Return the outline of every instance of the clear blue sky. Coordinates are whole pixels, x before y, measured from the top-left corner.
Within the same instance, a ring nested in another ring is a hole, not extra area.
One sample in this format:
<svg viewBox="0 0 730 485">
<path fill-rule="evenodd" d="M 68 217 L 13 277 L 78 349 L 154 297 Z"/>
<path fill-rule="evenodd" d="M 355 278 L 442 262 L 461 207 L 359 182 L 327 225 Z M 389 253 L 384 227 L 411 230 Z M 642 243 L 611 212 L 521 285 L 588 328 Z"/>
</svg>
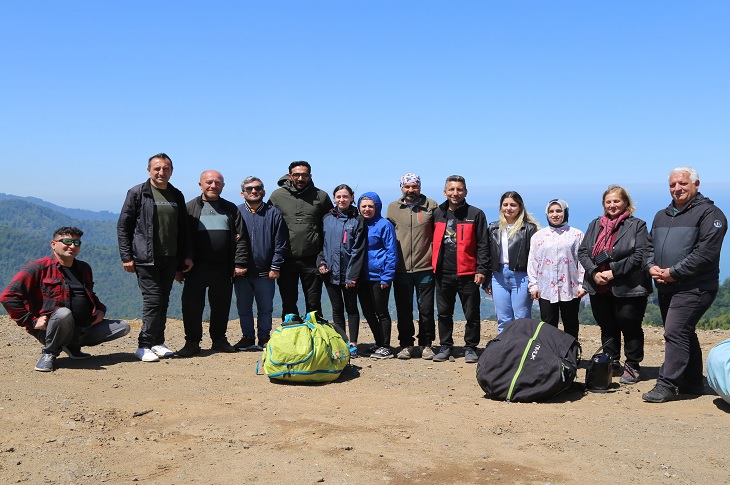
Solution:
<svg viewBox="0 0 730 485">
<path fill-rule="evenodd" d="M 3 2 L 0 8 L 0 164 L 0 192 L 35 196 L 66 207 L 119 211 L 127 188 L 146 179 L 146 159 L 155 152 L 166 151 L 176 164 L 172 182 L 190 198 L 198 193 L 197 178 L 203 169 L 220 169 L 229 183 L 223 195 L 238 202 L 238 184 L 246 175 L 259 175 L 270 191 L 291 160 L 304 159 L 312 162 L 315 184 L 329 191 L 338 183 L 348 183 L 358 191 L 377 190 L 386 202 L 396 196 L 398 177 L 409 170 L 421 173 L 428 195 L 440 201 L 443 179 L 454 172 L 466 176 L 472 194 L 496 207 L 501 191 L 550 192 L 569 200 L 574 191 L 596 186 L 594 210 L 598 216 L 600 189 L 613 182 L 633 186 L 656 183 L 664 205 L 669 199 L 665 184 L 668 170 L 687 163 L 699 170 L 705 194 L 716 197 L 730 192 L 730 2 L 614 1 L 301 1 L 96 1 L 90 2 L 27 1 Z"/>
</svg>

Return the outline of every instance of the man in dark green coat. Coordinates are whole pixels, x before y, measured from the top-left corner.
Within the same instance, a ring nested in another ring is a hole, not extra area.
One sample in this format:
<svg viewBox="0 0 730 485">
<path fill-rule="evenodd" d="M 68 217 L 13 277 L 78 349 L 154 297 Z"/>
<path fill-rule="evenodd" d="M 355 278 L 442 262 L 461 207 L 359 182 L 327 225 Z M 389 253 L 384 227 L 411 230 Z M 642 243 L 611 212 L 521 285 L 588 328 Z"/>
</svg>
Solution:
<svg viewBox="0 0 730 485">
<path fill-rule="evenodd" d="M 316 260 L 323 243 L 322 219 L 333 207 L 332 201 L 327 193 L 315 187 L 312 181 L 311 166 L 307 161 L 294 161 L 289 166 L 289 173 L 281 178 L 278 183 L 280 187 L 273 192 L 269 201 L 280 210 L 289 232 L 290 249 L 285 256 L 278 283 L 282 304 L 282 318 L 287 314 L 299 314 L 297 306 L 299 281 L 301 281 L 307 313 L 314 311 L 321 312 L 322 281 L 318 273 Z"/>
</svg>

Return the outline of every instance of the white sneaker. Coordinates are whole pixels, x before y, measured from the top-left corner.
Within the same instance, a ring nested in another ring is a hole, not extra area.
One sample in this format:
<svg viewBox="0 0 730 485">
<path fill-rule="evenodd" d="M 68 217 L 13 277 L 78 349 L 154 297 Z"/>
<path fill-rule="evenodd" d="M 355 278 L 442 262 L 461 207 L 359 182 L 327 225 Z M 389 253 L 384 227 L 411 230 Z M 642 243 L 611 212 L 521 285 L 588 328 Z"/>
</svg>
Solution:
<svg viewBox="0 0 730 485">
<path fill-rule="evenodd" d="M 135 356 L 140 360 L 144 362 L 155 362 L 159 361 L 159 357 L 149 348 L 145 348 L 139 347 L 135 352 Z"/>
<path fill-rule="evenodd" d="M 171 350 L 163 343 L 163 344 L 153 346 L 150 350 L 159 358 L 168 358 L 173 356 L 174 352 Z"/>
</svg>

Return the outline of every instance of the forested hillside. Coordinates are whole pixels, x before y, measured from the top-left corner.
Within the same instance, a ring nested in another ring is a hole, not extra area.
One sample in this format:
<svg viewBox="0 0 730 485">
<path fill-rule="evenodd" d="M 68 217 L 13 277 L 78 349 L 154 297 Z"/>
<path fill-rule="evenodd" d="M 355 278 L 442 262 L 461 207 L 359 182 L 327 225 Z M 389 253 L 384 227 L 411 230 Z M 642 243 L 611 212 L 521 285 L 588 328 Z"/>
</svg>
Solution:
<svg viewBox="0 0 730 485">
<path fill-rule="evenodd" d="M 730 277 L 721 284 L 716 298 L 713 304 L 698 324 L 698 328 L 707 329 L 730 329 Z M 656 289 L 649 299 L 649 302 L 644 320 L 645 324 L 662 326 L 662 321 L 660 311 L 657 302 Z M 585 305 L 582 309 L 580 315 L 580 320 L 581 324 L 596 324 L 589 305 Z"/>
<path fill-rule="evenodd" d="M 19 200 L 28 202 L 43 207 L 49 208 L 54 211 L 60 213 L 78 220 L 99 220 L 116 221 L 119 215 L 108 211 L 93 211 L 85 209 L 77 209 L 61 207 L 54 204 L 35 197 L 25 197 L 2 193 L 0 193 L 0 200 Z"/>
<path fill-rule="evenodd" d="M 83 244 L 79 258 L 90 263 L 93 269 L 97 295 L 108 306 L 110 316 L 121 318 L 139 318 L 141 313 L 141 298 L 136 279 L 133 275 L 123 271 L 117 248 L 116 225 L 116 216 L 110 213 L 94 213 L 90 211 L 63 209 L 56 211 L 51 203 L 38 204 L 28 198 L 22 198 L 0 194 L 0 285 L 4 288 L 16 272 L 26 263 L 50 253 L 49 242 L 53 231 L 60 226 L 76 226 L 84 231 Z M 715 329 L 730 329 L 730 278 L 722 284 L 715 302 L 700 323 L 700 328 Z M 168 315 L 172 318 L 181 318 L 181 285 L 174 284 Z M 661 325 L 661 317 L 656 306 L 656 292 L 650 299 L 645 320 L 647 324 Z M 494 309 L 491 299 L 482 298 L 481 318 L 495 320 Z M 596 324 L 586 298 L 580 314 L 581 324 Z M 331 312 L 326 292 L 323 291 L 322 305 L 325 317 L 330 318 Z M 280 315 L 281 307 L 277 292 L 274 304 L 274 316 Z M 459 320 L 464 318 L 457 301 L 454 317 Z M 78 219 L 68 215 L 67 211 L 91 217 L 84 219 Z M 234 301 L 231 310 L 231 318 L 237 318 Z M 391 314 L 395 319 L 395 310 L 391 295 Z M 536 305 L 533 309 L 533 317 L 540 318 Z"/>
<path fill-rule="evenodd" d="M 141 299 L 135 276 L 123 271 L 117 248 L 116 221 L 106 220 L 78 220 L 47 207 L 21 199 L 0 199 L 0 284 L 4 288 L 16 273 L 25 263 L 43 256 L 50 254 L 50 241 L 53 231 L 60 226 L 76 226 L 84 231 L 83 243 L 79 258 L 89 263 L 94 271 L 95 289 L 100 298 L 108 307 L 110 316 L 128 318 L 139 317 L 141 309 Z M 179 301 L 179 288 L 170 308 L 170 317 L 177 317 L 181 315 Z"/>
</svg>

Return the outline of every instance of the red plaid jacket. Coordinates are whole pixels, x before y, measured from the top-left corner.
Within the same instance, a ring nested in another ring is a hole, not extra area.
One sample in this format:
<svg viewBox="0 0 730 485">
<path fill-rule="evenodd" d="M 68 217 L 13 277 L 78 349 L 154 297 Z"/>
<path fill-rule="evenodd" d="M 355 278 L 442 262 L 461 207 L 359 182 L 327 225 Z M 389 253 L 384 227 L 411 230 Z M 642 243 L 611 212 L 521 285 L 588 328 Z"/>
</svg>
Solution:
<svg viewBox="0 0 730 485">
<path fill-rule="evenodd" d="M 59 308 L 70 307 L 70 289 L 60 269 L 61 265 L 54 257 L 44 257 L 25 265 L 16 275 L 0 295 L 0 301 L 12 319 L 16 321 L 19 326 L 24 326 L 28 332 L 32 330 L 38 317 L 51 314 Z M 99 311 L 106 312 L 106 308 L 99 300 L 93 290 L 94 286 L 91 267 L 83 261 L 75 260 L 73 264 L 81 276 L 81 280 L 94 307 L 93 314 Z"/>
</svg>

